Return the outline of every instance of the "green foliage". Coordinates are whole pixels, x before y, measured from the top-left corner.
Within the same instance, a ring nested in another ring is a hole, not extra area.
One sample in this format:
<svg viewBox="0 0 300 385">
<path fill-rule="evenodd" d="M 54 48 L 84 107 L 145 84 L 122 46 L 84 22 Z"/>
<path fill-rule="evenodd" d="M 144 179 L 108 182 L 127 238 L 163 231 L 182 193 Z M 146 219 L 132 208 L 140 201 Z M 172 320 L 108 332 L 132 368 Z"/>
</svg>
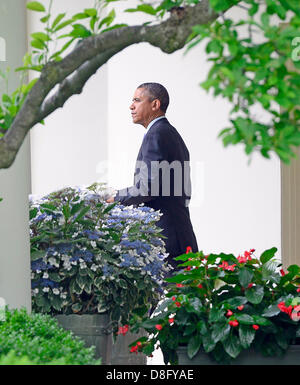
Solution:
<svg viewBox="0 0 300 385">
<path fill-rule="evenodd" d="M 113 321 L 127 323 L 133 312 L 142 313 L 158 302 L 161 294 L 160 283 L 168 269 L 163 259 L 166 254 L 160 229 L 154 225 L 160 218 L 159 213 L 147 207 L 134 208 L 105 202 L 105 189 L 97 183 L 87 188 L 68 188 L 52 193 L 45 197 L 31 201 L 30 208 L 32 291 L 33 309 L 37 312 L 55 314 L 91 314 L 107 312 Z"/>
<path fill-rule="evenodd" d="M 94 352 L 94 347 L 86 348 L 83 341 L 76 337 L 69 331 L 67 331 L 60 327 L 55 319 L 47 315 L 37 314 L 28 314 L 24 308 L 20 310 L 7 310 L 5 314 L 5 321 L 0 321 L 0 364 L 3 365 L 69 365 L 97 365 L 101 362 L 95 359 Z"/>
<path fill-rule="evenodd" d="M 299 107 L 300 93 L 299 71 L 300 67 L 300 39 L 299 35 L 300 17 L 300 6 L 298 0 L 267 0 L 263 2 L 256 0 L 210 0 L 210 5 L 220 16 L 217 20 L 209 24 L 192 26 L 192 32 L 187 42 L 188 50 L 205 40 L 208 59 L 212 64 L 206 78 L 201 84 L 204 89 L 212 92 L 215 97 L 219 96 L 227 99 L 232 107 L 230 114 L 230 125 L 221 130 L 219 136 L 225 146 L 243 144 L 247 155 L 258 152 L 267 159 L 273 152 L 284 162 L 288 164 L 295 155 L 295 148 L 300 145 L 300 134 L 299 129 L 300 111 Z M 52 0 L 47 10 L 42 3 L 35 1 L 27 3 L 27 8 L 40 14 L 44 29 L 31 34 L 32 53 L 25 56 L 23 66 L 16 70 L 26 74 L 29 69 L 40 73 L 47 63 L 62 60 L 66 53 L 83 40 L 116 28 L 127 27 L 124 23 L 115 24 L 116 12 L 112 6 L 119 0 L 95 0 L 94 8 L 86 8 L 69 18 L 65 12 L 57 15 L 52 15 Z M 181 11 L 186 7 L 196 5 L 201 0 L 163 0 L 156 3 L 141 0 L 135 8 L 129 8 L 124 11 L 132 13 L 139 12 L 150 17 L 146 24 L 163 20 L 169 13 Z M 19 90 L 10 96 L 7 92 L 0 104 L 0 138 L 11 125 L 27 94 L 28 90 Z M 238 21 L 227 16 L 226 11 L 232 7 L 241 7 L 244 11 L 244 16 Z M 62 38 L 65 43 L 56 48 Z M 280 22 L 289 24 L 283 27 Z"/>
<path fill-rule="evenodd" d="M 31 89 L 34 85 L 37 79 L 33 80 L 27 84 L 23 84 L 23 78 L 21 78 L 21 83 L 17 90 L 15 90 L 9 97 L 8 91 L 2 94 L 0 101 L 0 138 L 4 136 L 7 131 L 10 127 L 15 117 L 19 111 L 27 95 Z M 7 84 L 9 73 L 9 68 L 6 72 L 0 71 L 0 81 L 2 78 Z"/>
<path fill-rule="evenodd" d="M 219 135 L 222 139 L 225 146 L 241 143 L 245 145 L 245 151 L 248 155 L 258 150 L 264 157 L 269 158 L 272 151 L 284 162 L 288 164 L 295 155 L 295 147 L 300 145 L 299 118 L 300 83 L 299 77 L 300 62 L 293 47 L 294 39 L 299 36 L 300 14 L 300 2 L 280 0 L 267 0 L 265 4 L 256 0 L 246 0 L 242 6 L 245 11 L 245 16 L 240 20 L 234 21 L 228 17 L 223 12 L 233 5 L 240 2 L 235 0 L 210 0 L 211 6 L 222 16 L 217 21 L 209 25 L 199 25 L 193 27 L 193 32 L 189 39 L 189 49 L 203 41 L 206 41 L 206 51 L 212 64 L 206 80 L 201 85 L 207 91 L 211 90 L 214 96 L 220 96 L 228 100 L 232 106 L 230 117 L 231 125 L 221 131 Z M 290 23 L 286 27 L 281 26 L 280 22 Z M 264 110 L 266 118 L 259 117 Z"/>
<path fill-rule="evenodd" d="M 131 349 L 150 355 L 158 343 L 163 352 L 165 363 L 177 364 L 177 346 L 187 346 L 187 355 L 192 359 L 200 350 L 208 354 L 219 363 L 226 364 L 234 360 L 245 349 L 253 348 L 264 355 L 284 354 L 289 345 L 296 342 L 300 334 L 300 267 L 296 265 L 289 266 L 286 273 L 279 269 L 281 264 L 273 258 L 277 248 L 272 248 L 264 252 L 259 259 L 254 256 L 254 249 L 236 257 L 231 254 L 215 254 L 205 255 L 201 252 L 185 254 L 176 258 L 184 269 L 168 279 L 166 299 L 157 308 L 151 318 L 147 315 L 130 321 L 131 331 L 136 333 L 142 326 L 149 334 L 148 340 L 134 341 Z M 269 274 L 263 273 L 265 268 Z"/>
</svg>

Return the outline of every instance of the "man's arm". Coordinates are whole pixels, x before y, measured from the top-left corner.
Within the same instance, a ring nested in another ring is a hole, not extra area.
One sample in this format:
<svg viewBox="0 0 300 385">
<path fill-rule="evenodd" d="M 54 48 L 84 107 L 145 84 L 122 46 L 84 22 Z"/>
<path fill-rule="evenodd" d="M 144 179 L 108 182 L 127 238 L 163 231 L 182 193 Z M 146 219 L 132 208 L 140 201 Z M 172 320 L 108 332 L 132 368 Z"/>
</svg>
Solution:
<svg viewBox="0 0 300 385">
<path fill-rule="evenodd" d="M 161 135 L 156 131 L 150 132 L 145 136 L 142 149 L 143 158 L 137 162 L 135 173 L 135 182 L 133 186 L 118 191 L 113 201 L 108 202 L 118 201 L 122 204 L 127 205 L 136 205 L 147 202 L 156 198 L 156 196 L 151 196 L 151 186 L 162 183 L 160 182 L 158 173 L 151 173 L 151 162 L 155 161 L 159 162 L 167 158 L 163 148 Z"/>
</svg>

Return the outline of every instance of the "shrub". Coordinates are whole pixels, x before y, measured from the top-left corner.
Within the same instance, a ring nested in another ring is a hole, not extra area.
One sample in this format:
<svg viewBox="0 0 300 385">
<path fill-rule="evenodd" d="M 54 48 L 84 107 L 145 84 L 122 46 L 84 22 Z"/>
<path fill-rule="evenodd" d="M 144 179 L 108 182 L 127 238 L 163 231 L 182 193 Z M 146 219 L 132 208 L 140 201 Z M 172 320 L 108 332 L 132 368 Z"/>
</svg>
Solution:
<svg viewBox="0 0 300 385">
<path fill-rule="evenodd" d="M 57 321 L 49 315 L 37 314 L 28 314 L 24 308 L 20 310 L 7 310 L 6 313 L 5 321 L 0 322 L 0 361 L 3 365 L 14 364 L 54 364 L 77 365 L 93 365 L 100 364 L 100 361 L 95 359 L 94 347 L 86 348 L 83 341 L 71 333 L 58 326 Z"/>
<path fill-rule="evenodd" d="M 31 199 L 30 208 L 32 291 L 33 309 L 38 312 L 53 314 L 91 314 L 108 312 L 113 320 L 127 323 L 133 311 L 142 312 L 157 303 L 160 297 L 162 280 L 168 269 L 164 260 L 166 256 L 161 231 L 155 224 L 160 219 L 160 213 L 144 206 L 136 208 L 106 203 L 101 194 L 101 185 L 96 184 L 86 188 L 66 188 L 39 199 Z"/>
<path fill-rule="evenodd" d="M 149 337 L 142 338 L 132 344 L 131 351 L 136 352 L 141 351 L 148 355 L 152 353 L 158 342 L 163 353 L 165 362 L 174 364 L 178 363 L 177 348 L 181 345 L 186 345 L 188 357 L 192 359 L 200 350 L 209 354 L 219 363 L 226 364 L 238 357 L 241 352 L 250 348 L 267 356 L 283 355 L 290 345 L 300 342 L 300 265 L 290 265 L 285 272 L 281 267 L 281 263 L 274 258 L 277 249 L 274 247 L 263 252 L 258 259 L 254 254 L 254 248 L 237 257 L 232 254 L 212 254 L 206 255 L 202 252 L 184 254 L 175 258 L 182 261 L 183 270 L 168 278 L 166 299 L 155 311 L 151 319 L 147 314 L 143 319 L 132 321 L 127 330 L 136 331 L 140 326 L 149 333 Z"/>
</svg>

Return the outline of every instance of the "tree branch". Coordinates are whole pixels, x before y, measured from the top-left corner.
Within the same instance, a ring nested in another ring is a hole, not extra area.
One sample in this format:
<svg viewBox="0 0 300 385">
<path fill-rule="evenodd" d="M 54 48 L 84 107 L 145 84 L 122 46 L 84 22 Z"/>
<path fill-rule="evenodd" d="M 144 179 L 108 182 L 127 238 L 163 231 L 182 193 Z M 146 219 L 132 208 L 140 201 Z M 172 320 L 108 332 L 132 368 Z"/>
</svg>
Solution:
<svg viewBox="0 0 300 385">
<path fill-rule="evenodd" d="M 84 86 L 88 79 L 104 64 L 114 55 L 130 45 L 145 42 L 160 48 L 163 52 L 171 53 L 184 47 L 187 39 L 191 32 L 194 25 L 208 23 L 213 21 L 219 16 L 209 7 L 209 0 L 203 0 L 194 6 L 189 6 L 176 13 L 172 13 L 169 19 L 156 25 L 138 26 L 131 26 L 113 30 L 85 39 L 72 50 L 62 61 L 47 63 L 43 69 L 40 77 L 27 96 L 23 105 L 5 136 L 0 139 L 0 168 L 7 168 L 11 166 L 26 136 L 30 129 L 58 108 L 63 106 L 67 99 L 75 94 L 81 93 Z M 47 97 L 50 91 L 59 84 L 58 90 L 51 96 Z"/>
</svg>

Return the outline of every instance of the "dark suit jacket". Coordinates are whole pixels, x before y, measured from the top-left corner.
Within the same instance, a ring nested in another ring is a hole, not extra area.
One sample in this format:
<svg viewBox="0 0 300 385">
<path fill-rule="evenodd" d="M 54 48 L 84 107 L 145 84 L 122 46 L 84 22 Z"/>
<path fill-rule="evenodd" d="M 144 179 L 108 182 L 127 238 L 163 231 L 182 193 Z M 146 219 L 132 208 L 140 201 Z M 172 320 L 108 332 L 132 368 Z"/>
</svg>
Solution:
<svg viewBox="0 0 300 385">
<path fill-rule="evenodd" d="M 115 200 L 125 205 L 137 205 L 141 203 L 156 210 L 160 210 L 163 214 L 157 225 L 163 229 L 162 234 L 166 236 L 164 240 L 166 244 L 166 250 L 170 255 L 168 259 L 169 263 L 175 267 L 179 262 L 173 261 L 173 258 L 186 252 L 187 246 L 191 246 L 194 253 L 199 250 L 191 222 L 188 206 L 191 195 L 191 189 L 189 157 L 189 152 L 182 138 L 175 128 L 170 124 L 166 118 L 162 118 L 154 123 L 147 132 L 144 138 L 138 154 L 135 170 L 133 186 L 118 191 Z"/>
</svg>

